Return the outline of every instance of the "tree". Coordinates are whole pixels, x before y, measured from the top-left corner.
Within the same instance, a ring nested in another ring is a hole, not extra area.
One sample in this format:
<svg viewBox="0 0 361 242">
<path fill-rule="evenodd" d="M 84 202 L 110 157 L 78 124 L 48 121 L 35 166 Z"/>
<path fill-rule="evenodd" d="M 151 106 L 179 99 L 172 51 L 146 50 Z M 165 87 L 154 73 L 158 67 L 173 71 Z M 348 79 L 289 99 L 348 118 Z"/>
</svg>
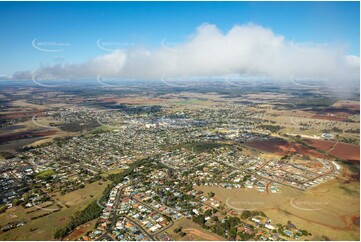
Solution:
<svg viewBox="0 0 361 242">
<path fill-rule="evenodd" d="M 246 219 L 250 217 L 251 216 L 251 212 L 247 210 L 245 210 L 244 212 L 243 210 L 241 217 L 242 219 Z"/>
<path fill-rule="evenodd" d="M 237 229 L 233 227 L 233 229 L 232 227 L 229 231 L 230 236 L 233 238 L 235 238 L 237 234 Z"/>
<path fill-rule="evenodd" d="M 212 215 L 212 210 L 208 210 L 205 212 L 205 216 L 207 216 L 207 217 Z"/>
<path fill-rule="evenodd" d="M 14 206 L 18 206 L 21 202 L 19 199 L 15 198 L 13 201 Z"/>
<path fill-rule="evenodd" d="M 60 229 L 58 230 L 57 230 L 54 236 L 55 239 L 56 237 L 56 239 L 64 237 L 67 233 L 66 229 Z"/>
<path fill-rule="evenodd" d="M 0 214 L 6 211 L 7 209 L 7 207 L 5 206 L 1 206 L 0 209 Z"/>
</svg>

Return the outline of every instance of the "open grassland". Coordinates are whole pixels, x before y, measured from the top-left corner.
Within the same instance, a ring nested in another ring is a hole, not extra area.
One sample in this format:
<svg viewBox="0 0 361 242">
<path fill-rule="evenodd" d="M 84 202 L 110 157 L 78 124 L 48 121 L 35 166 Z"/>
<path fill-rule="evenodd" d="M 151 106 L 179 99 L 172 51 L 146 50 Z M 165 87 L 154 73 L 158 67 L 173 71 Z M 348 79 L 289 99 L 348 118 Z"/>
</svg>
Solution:
<svg viewBox="0 0 361 242">
<path fill-rule="evenodd" d="M 30 103 L 23 99 L 21 99 L 12 102 L 12 106 L 16 107 L 29 108 L 44 110 L 49 108 L 64 107 L 70 107 L 69 104 L 59 103 L 55 103 L 43 105 L 36 104 Z"/>
<path fill-rule="evenodd" d="M 84 188 L 68 193 L 62 196 L 58 194 L 53 194 L 52 198 L 58 203 L 68 205 L 63 207 L 60 211 L 51 213 L 51 214 L 34 220 L 30 220 L 31 216 L 27 213 L 30 209 L 26 209 L 20 206 L 15 207 L 8 210 L 0 216 L 1 225 L 15 221 L 25 221 L 26 225 L 13 229 L 4 233 L 0 234 L 0 240 L 48 240 L 52 239 L 55 232 L 59 229 L 67 225 L 73 215 L 80 211 L 93 201 L 100 198 L 103 191 L 109 182 L 104 182 L 100 186 L 98 181 L 87 185 Z M 48 213 L 52 211 L 44 211 L 42 210 L 35 213 Z"/>
<path fill-rule="evenodd" d="M 98 99 L 100 102 L 107 103 L 125 104 L 132 105 L 158 105 L 163 102 L 163 100 L 159 98 L 152 98 L 147 96 L 133 95 L 128 95 L 128 96 L 120 98 L 118 97 L 102 97 Z"/>
<path fill-rule="evenodd" d="M 353 115 L 348 116 L 347 118 L 355 122 L 346 122 L 334 120 L 324 119 L 326 118 L 317 119 L 316 114 L 310 111 L 294 110 L 277 110 L 270 107 L 265 110 L 264 116 L 261 118 L 268 124 L 274 123 L 284 128 L 278 132 L 281 135 L 299 135 L 310 138 L 316 136 L 314 135 L 321 137 L 322 133 L 326 131 L 333 134 L 338 135 L 340 139 L 347 139 L 349 138 L 359 140 L 359 132 L 355 131 L 360 128 L 359 122 L 356 121 L 359 120 L 359 114 Z M 255 108 L 251 108 L 248 110 L 260 111 L 259 107 Z M 335 116 L 327 116 L 332 117 L 338 118 Z M 355 132 L 350 132 L 351 129 Z"/>
<path fill-rule="evenodd" d="M 59 192 L 52 194 L 52 198 L 61 202 L 69 206 L 78 206 L 80 210 L 84 209 L 88 203 L 83 204 L 83 201 L 91 201 L 95 198 L 99 199 L 101 195 L 106 186 L 111 183 L 108 181 L 104 182 L 99 182 L 99 181 L 89 184 L 87 184 L 85 188 L 76 190 L 76 191 L 68 193 L 62 196 Z M 81 206 L 80 207 L 77 205 L 81 204 Z"/>
<path fill-rule="evenodd" d="M 360 234 L 358 221 L 360 212 L 359 192 L 360 187 L 358 182 L 347 183 L 342 180 L 336 179 L 309 190 L 305 191 L 301 191 L 286 187 L 281 187 L 281 193 L 276 194 L 247 189 L 228 189 L 216 187 L 197 187 L 206 193 L 211 191 L 216 194 L 214 198 L 227 205 L 228 207 L 237 211 L 257 209 L 263 211 L 272 219 L 273 224 L 279 223 L 286 224 L 290 219 L 298 228 L 305 229 L 313 234 L 313 240 L 321 240 L 323 235 L 332 240 L 359 240 Z"/>
<path fill-rule="evenodd" d="M 201 226 L 188 219 L 184 218 L 183 218 L 178 221 L 175 222 L 173 226 L 166 231 L 169 234 L 173 236 L 173 237 L 176 241 L 180 240 L 187 241 L 224 241 L 225 239 L 220 236 L 202 228 Z M 183 237 L 180 236 L 179 233 L 175 233 L 174 230 L 175 229 L 181 227 L 182 227 L 182 231 L 186 233 L 187 234 Z"/>
<path fill-rule="evenodd" d="M 57 137 L 74 136 L 79 133 L 73 132 L 63 131 L 56 127 L 48 126 L 53 121 L 49 118 L 41 117 L 37 117 L 34 123 L 32 119 L 23 122 L 19 122 L 17 125 L 4 127 L 0 127 L 0 139 L 6 140 L 6 143 L 3 143 L 0 147 L 0 151 L 7 151 L 12 152 L 24 146 L 38 146 L 51 141 Z"/>
<path fill-rule="evenodd" d="M 213 93 L 209 93 L 205 94 L 188 92 L 183 92 L 175 94 L 168 94 L 160 96 L 163 101 L 162 105 L 165 107 L 170 108 L 175 111 L 180 111 L 185 109 L 194 110 L 204 109 L 205 108 L 214 109 L 223 105 L 227 103 L 231 103 L 232 100 L 224 100 L 220 95 Z"/>
</svg>

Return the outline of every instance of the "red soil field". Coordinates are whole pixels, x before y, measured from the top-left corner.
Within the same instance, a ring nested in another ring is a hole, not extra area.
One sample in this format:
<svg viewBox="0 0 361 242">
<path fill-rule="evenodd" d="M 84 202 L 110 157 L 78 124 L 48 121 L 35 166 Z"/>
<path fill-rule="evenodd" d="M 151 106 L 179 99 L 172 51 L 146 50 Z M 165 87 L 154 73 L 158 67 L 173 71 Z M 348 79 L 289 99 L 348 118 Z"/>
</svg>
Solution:
<svg viewBox="0 0 361 242">
<path fill-rule="evenodd" d="M 28 138 L 43 137 L 48 136 L 57 133 L 57 130 L 51 129 L 52 130 L 47 130 L 29 131 L 25 131 L 8 134 L 2 135 L 0 135 L 0 144 L 15 140 L 28 139 Z"/>
<path fill-rule="evenodd" d="M 351 105 L 353 104 L 349 104 L 348 107 L 350 107 L 352 109 L 360 111 L 360 105 L 356 104 Z"/>
<path fill-rule="evenodd" d="M 345 103 L 341 105 L 338 105 L 339 107 L 353 110 L 358 110 L 359 112 L 360 108 L 360 105 L 358 104 L 349 104 Z M 333 105 L 336 107 L 337 107 L 337 105 Z"/>
<path fill-rule="evenodd" d="M 329 154 L 336 157 L 344 160 L 355 161 L 360 161 L 360 146 L 332 141 L 321 140 L 311 139 L 304 139 L 305 142 L 309 145 L 316 148 L 317 149 L 329 152 Z"/>
<path fill-rule="evenodd" d="M 85 234 L 89 228 L 85 225 L 82 225 L 78 227 L 62 240 L 68 241 L 68 240 L 72 241 L 77 240 L 80 236 Z"/>
<path fill-rule="evenodd" d="M 334 121 L 344 121 L 347 119 L 343 117 L 332 116 L 328 115 L 323 115 L 317 114 L 315 115 L 314 115 L 310 118 L 317 119 L 327 120 Z"/>
<path fill-rule="evenodd" d="M 285 155 L 283 151 L 280 147 L 281 146 L 283 146 L 287 144 L 287 141 L 275 140 L 266 140 L 268 141 L 262 140 L 254 140 L 247 143 L 247 144 L 254 148 L 262 150 L 267 152 L 274 153 L 280 155 Z"/>
<path fill-rule="evenodd" d="M 360 216 L 353 216 L 352 219 L 353 224 L 357 226 L 360 226 Z"/>
<path fill-rule="evenodd" d="M 118 103 L 131 104 L 139 104 L 156 103 L 161 103 L 162 101 L 162 99 L 158 98 L 138 98 L 126 97 L 124 98 L 102 98 L 98 100 L 101 102 L 110 103 L 114 102 Z"/>
<path fill-rule="evenodd" d="M 290 143 L 289 142 L 285 140 L 280 140 L 273 139 L 269 140 L 256 140 L 248 142 L 247 144 L 252 147 L 261 150 L 279 155 L 283 156 L 293 152 L 318 158 L 325 158 L 326 156 L 312 149 L 306 147 L 300 144 L 294 142 Z"/>
<path fill-rule="evenodd" d="M 29 118 L 33 117 L 34 115 L 38 115 L 38 116 L 43 112 L 39 111 L 25 111 L 23 112 L 12 112 L 8 113 L 0 114 L 0 118 L 5 119 L 17 119 L 26 117 Z"/>
<path fill-rule="evenodd" d="M 344 160 L 353 161 L 360 161 L 360 146 L 350 144 L 342 143 L 337 143 L 334 149 L 333 149 L 328 153 L 331 155 L 339 158 Z"/>
<path fill-rule="evenodd" d="M 34 131 L 34 135 L 38 136 L 43 137 L 55 134 L 57 133 L 57 130 L 52 129 L 50 130 L 44 130 L 38 131 Z"/>
<path fill-rule="evenodd" d="M 304 140 L 306 144 L 316 148 L 317 149 L 325 151 L 328 151 L 331 147 L 335 145 L 335 142 L 333 141 L 322 140 L 312 139 L 304 139 Z"/>
</svg>

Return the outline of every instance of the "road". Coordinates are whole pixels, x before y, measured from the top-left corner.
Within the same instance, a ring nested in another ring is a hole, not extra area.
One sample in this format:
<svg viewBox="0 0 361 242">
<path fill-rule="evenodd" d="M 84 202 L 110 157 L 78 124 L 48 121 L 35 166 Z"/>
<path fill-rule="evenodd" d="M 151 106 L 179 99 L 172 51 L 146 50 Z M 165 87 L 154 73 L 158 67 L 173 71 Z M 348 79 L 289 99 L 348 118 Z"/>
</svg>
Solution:
<svg viewBox="0 0 361 242">
<path fill-rule="evenodd" d="M 109 241 L 113 241 L 113 238 L 109 236 L 111 235 L 108 234 L 108 232 L 106 232 L 98 238 L 97 241 L 105 240 Z"/>
<path fill-rule="evenodd" d="M 289 184 L 283 183 L 279 181 L 275 180 L 265 177 L 261 176 L 262 175 L 254 174 L 257 176 L 261 178 L 275 183 L 286 186 L 302 191 L 304 191 L 306 190 L 295 186 L 293 186 Z"/>
<path fill-rule="evenodd" d="M 147 204 L 146 204 L 139 200 L 133 197 L 131 198 L 133 199 L 150 209 L 154 211 L 159 214 L 166 215 L 167 217 L 167 215 L 161 212 L 160 212 L 151 206 Z M 154 236 L 161 233 L 162 232 L 171 227 L 174 225 L 174 222 L 171 218 L 170 222 L 171 223 L 155 233 L 151 234 Z"/>
<path fill-rule="evenodd" d="M 121 201 L 122 193 L 126 186 L 122 186 L 119 190 L 117 194 L 116 201 L 114 208 L 112 212 L 112 218 L 111 223 L 109 227 L 105 233 L 98 238 L 98 240 L 108 240 L 112 241 L 117 239 L 112 235 L 112 232 L 115 226 L 117 220 L 125 216 L 118 216 L 117 213 L 118 209 Z M 125 217 L 125 218 L 135 225 L 138 229 L 152 241 L 157 240 L 155 237 L 166 230 L 170 228 L 174 225 L 174 221 L 171 219 L 169 222 L 169 224 L 160 230 L 153 233 L 148 232 L 138 221 L 130 217 L 126 216 Z M 132 196 L 130 198 L 135 200 L 139 203 L 151 210 L 159 214 L 165 215 L 167 215 L 163 213 L 152 207 L 152 206 L 145 203 Z M 281 183 L 270 179 L 268 179 L 264 177 L 261 178 L 268 180 L 272 182 Z M 175 190 L 184 194 L 184 192 L 179 189 L 175 188 L 172 188 Z M 195 199 L 202 204 L 206 204 L 198 199 Z M 296 187 L 290 186 L 297 189 L 301 190 L 303 190 Z M 267 230 L 261 229 L 264 232 L 268 232 Z M 267 188 L 269 186 L 270 182 L 267 184 Z M 207 205 L 213 208 L 215 208 L 215 207 L 211 206 L 207 204 Z M 224 211 L 228 212 L 227 209 Z M 265 164 L 262 165 L 266 165 L 266 162 Z M 166 187 L 168 186 L 163 186 Z"/>
<path fill-rule="evenodd" d="M 154 241 L 157 239 L 154 239 L 154 237 L 140 225 L 139 226 L 138 221 L 137 223 L 134 219 L 127 216 L 126 219 L 127 219 L 137 226 L 138 228 L 152 240 Z"/>
<path fill-rule="evenodd" d="M 121 195 L 126 186 L 122 186 L 124 187 L 120 188 L 117 194 L 116 203 L 112 211 L 112 220 L 110 225 L 106 232 L 99 237 L 98 240 L 109 240 L 111 241 L 116 240 L 111 234 L 114 228 L 117 221 L 118 220 L 124 216 L 117 216 L 117 213 L 121 199 Z M 146 230 L 137 221 L 130 217 L 126 216 L 125 218 L 132 222 L 134 224 L 146 235 L 152 240 L 157 240 L 153 238 L 155 237 L 154 236 L 159 234 L 174 225 L 174 221 L 172 220 L 171 220 L 169 225 L 165 227 L 153 234 L 151 234 Z M 152 210 L 160 214 L 163 214 L 150 206 L 144 203 L 133 197 L 130 197 L 133 199 Z"/>
<path fill-rule="evenodd" d="M 117 194 L 116 203 L 113 210 L 112 211 L 113 215 L 112 217 L 112 221 L 109 229 L 108 230 L 112 231 L 115 225 L 117 217 L 117 213 L 119 205 L 121 198 L 122 191 L 124 190 L 125 186 L 124 186 L 120 188 Z"/>
<path fill-rule="evenodd" d="M 112 241 L 113 239 L 109 233 L 111 234 L 116 222 L 117 218 L 117 214 L 116 214 L 118 210 L 119 204 L 121 199 L 121 195 L 123 190 L 125 187 L 124 185 L 122 188 L 120 188 L 117 194 L 116 203 L 113 209 L 112 210 L 112 219 L 110 227 L 106 230 L 106 232 L 99 237 L 98 240 L 102 240 L 104 239 L 108 240 L 108 238 L 111 238 Z"/>
<path fill-rule="evenodd" d="M 334 164 L 328 160 L 326 160 L 330 165 L 332 168 L 329 172 L 322 174 L 316 177 L 309 180 L 308 182 L 311 181 L 313 181 L 323 176 L 329 175 L 330 174 L 334 172 L 335 168 Z"/>
<path fill-rule="evenodd" d="M 266 192 L 269 193 L 269 186 L 271 183 L 272 182 L 268 182 L 266 185 Z"/>
</svg>

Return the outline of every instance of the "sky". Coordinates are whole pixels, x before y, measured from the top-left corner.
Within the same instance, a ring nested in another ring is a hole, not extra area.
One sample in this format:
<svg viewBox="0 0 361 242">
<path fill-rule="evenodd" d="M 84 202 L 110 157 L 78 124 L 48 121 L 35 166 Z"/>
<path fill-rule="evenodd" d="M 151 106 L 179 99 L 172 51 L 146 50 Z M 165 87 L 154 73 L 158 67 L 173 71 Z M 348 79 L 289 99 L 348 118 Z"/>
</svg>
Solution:
<svg viewBox="0 0 361 242">
<path fill-rule="evenodd" d="M 0 41 L 0 74 L 13 78 L 28 78 L 36 73 L 54 76 L 66 76 L 72 78 L 85 78 L 99 74 L 113 76 L 156 79 L 161 76 L 192 75 L 219 75 L 227 73 L 246 73 L 271 76 L 275 78 L 285 78 L 291 75 L 302 75 L 319 78 L 341 78 L 352 79 L 359 78 L 360 37 L 359 2 L 85 2 L 0 2 L 0 30 L 2 34 Z"/>
</svg>

